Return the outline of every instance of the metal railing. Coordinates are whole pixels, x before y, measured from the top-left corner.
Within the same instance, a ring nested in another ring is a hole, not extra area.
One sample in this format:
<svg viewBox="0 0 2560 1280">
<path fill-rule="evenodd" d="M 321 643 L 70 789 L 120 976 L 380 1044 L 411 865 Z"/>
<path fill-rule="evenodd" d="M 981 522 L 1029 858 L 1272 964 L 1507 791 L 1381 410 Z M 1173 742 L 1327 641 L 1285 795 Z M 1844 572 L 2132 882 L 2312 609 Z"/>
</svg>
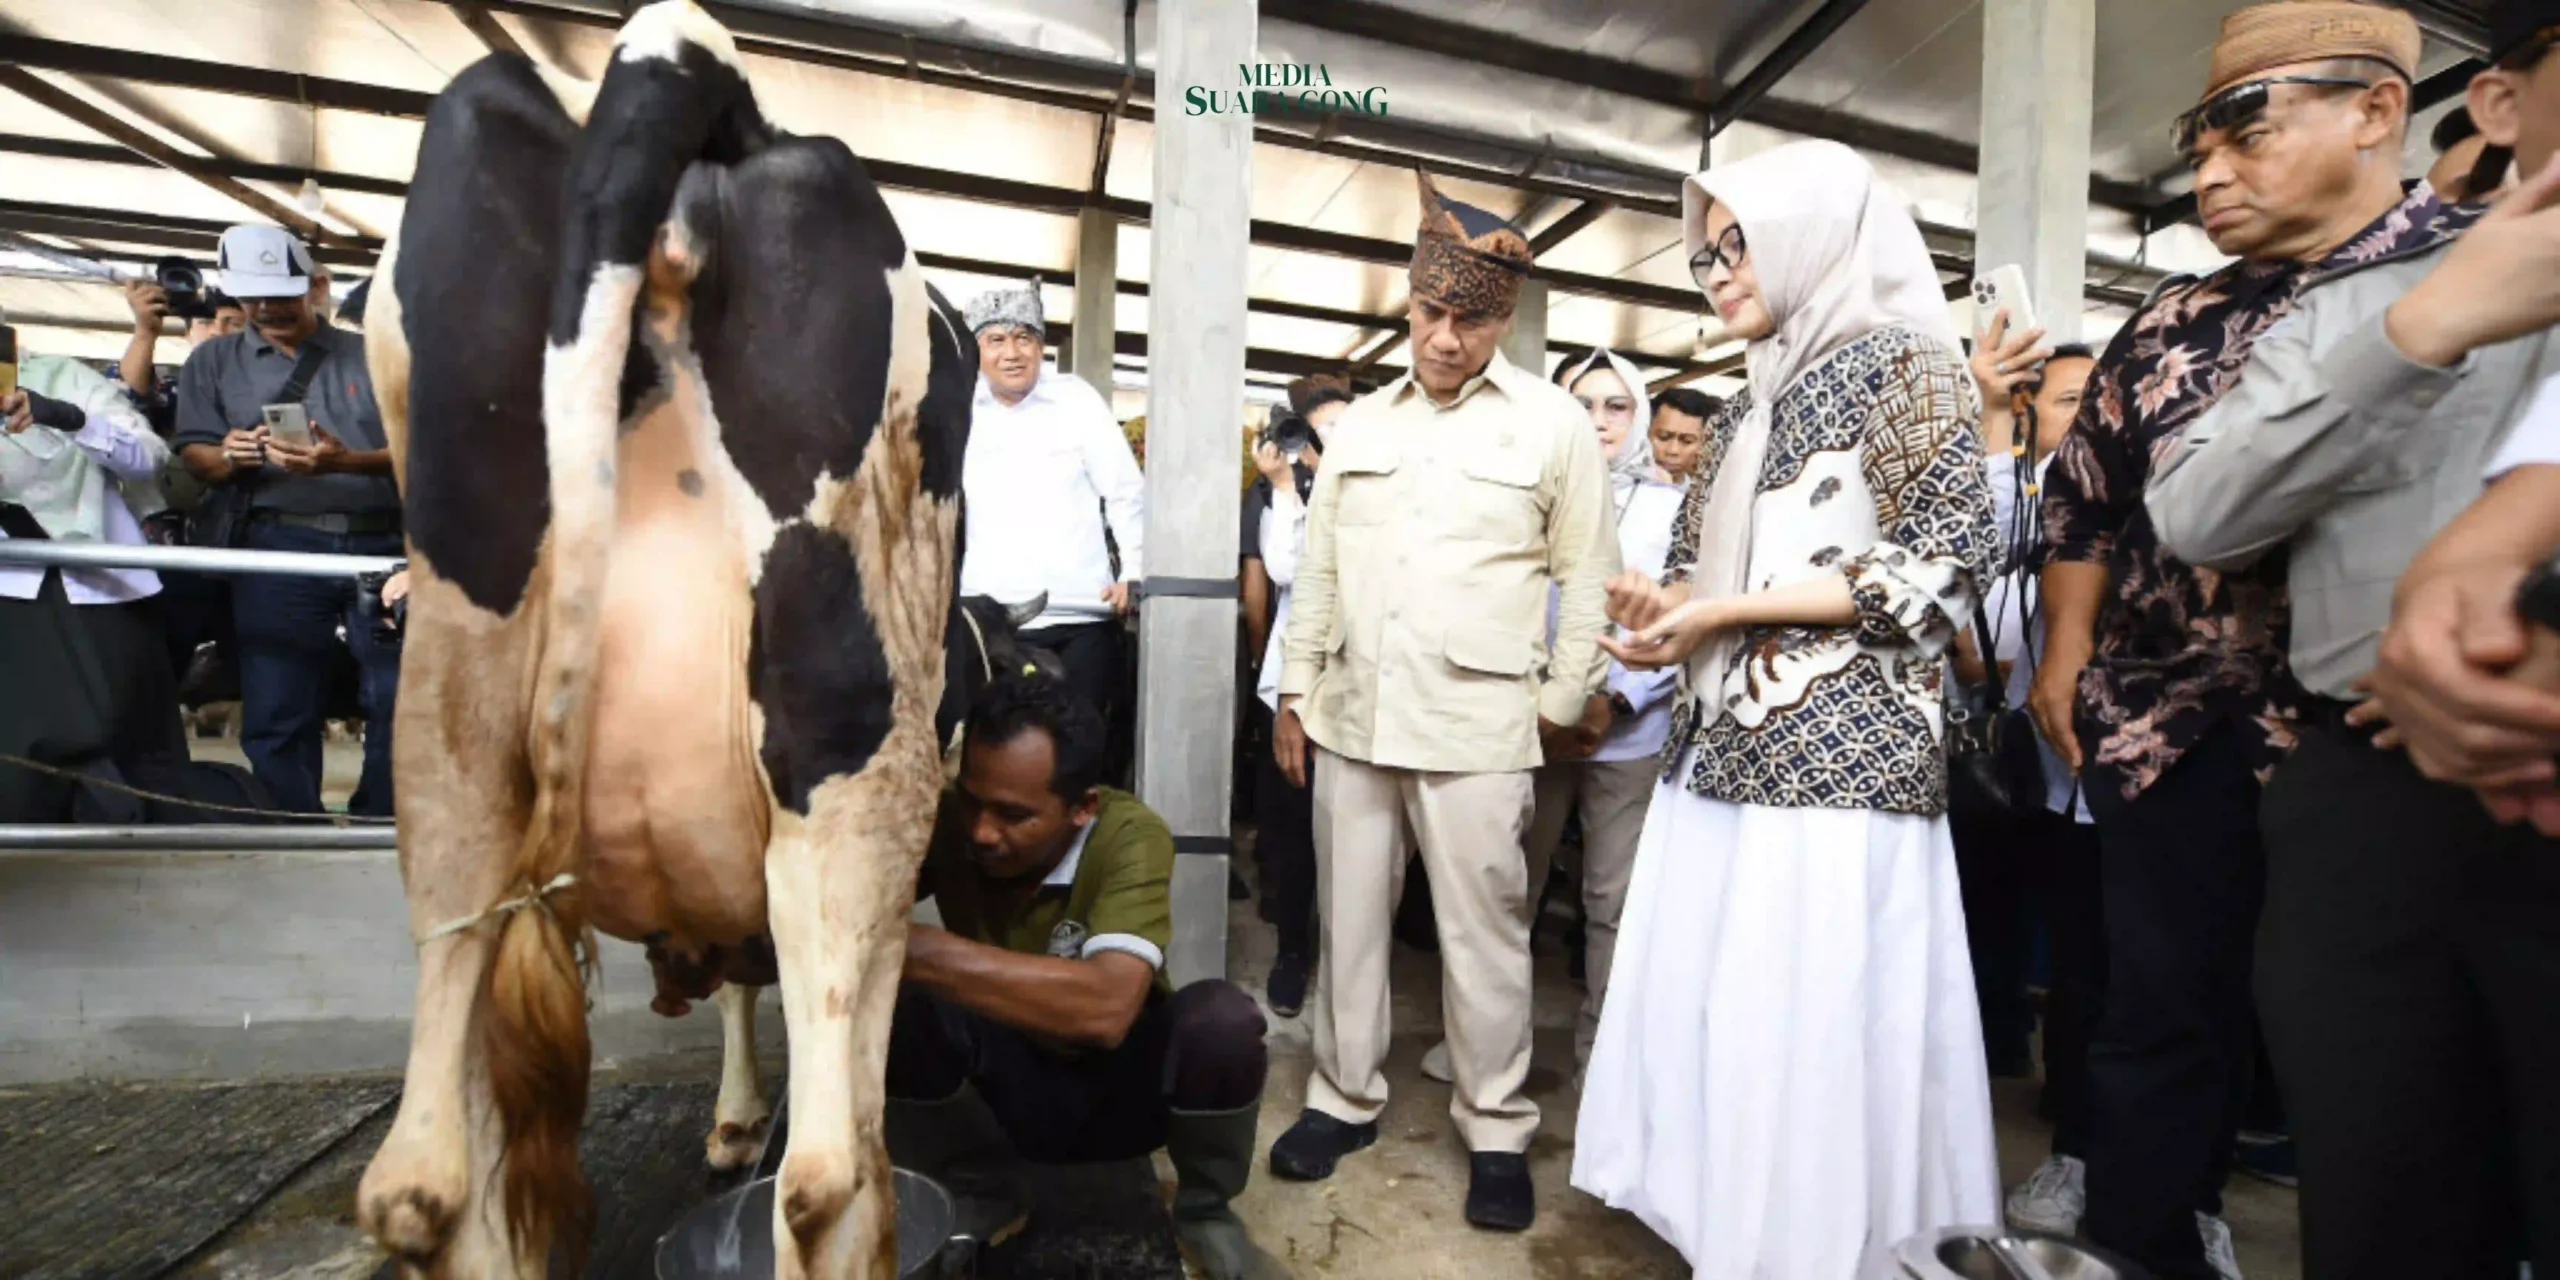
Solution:
<svg viewBox="0 0 2560 1280">
<path fill-rule="evenodd" d="M 12 852 L 222 852 L 390 850 L 396 848 L 396 830 L 388 825 L 363 827 L 205 824 L 126 826 L 33 824 L 0 824 L 0 858 Z"/>
<path fill-rule="evenodd" d="M 67 824 L 0 824 L 0 854 L 38 852 L 205 852 L 383 850 L 396 848 L 396 829 L 390 825 L 330 826 L 309 814 L 299 826 L 290 817 L 278 825 L 226 824 L 178 824 L 143 826 L 110 826 Z M 392 570 L 403 562 L 396 557 L 0 538 L 0 564 L 74 568 L 135 568 L 228 576 L 269 575 L 340 578 Z M 1115 615 L 1106 603 L 1094 601 L 1051 601 L 1051 612 L 1106 619 Z"/>
<path fill-rule="evenodd" d="M 361 573 L 388 572 L 403 562 L 397 557 L 214 548 L 116 544 L 25 539 L 0 539 L 0 563 L 73 568 L 132 568 L 236 576 L 264 574 L 349 579 Z"/>
<path fill-rule="evenodd" d="M 134 826 L 63 824 L 0 824 L 0 856 L 38 852 L 208 852 L 378 850 L 396 849 L 396 830 L 388 825 L 326 826 L 319 815 L 285 818 L 278 824 L 181 824 Z M 134 568 L 230 576 L 269 575 L 351 579 L 360 573 L 387 572 L 402 563 L 398 557 L 0 538 L 0 564 L 89 569 Z"/>
</svg>

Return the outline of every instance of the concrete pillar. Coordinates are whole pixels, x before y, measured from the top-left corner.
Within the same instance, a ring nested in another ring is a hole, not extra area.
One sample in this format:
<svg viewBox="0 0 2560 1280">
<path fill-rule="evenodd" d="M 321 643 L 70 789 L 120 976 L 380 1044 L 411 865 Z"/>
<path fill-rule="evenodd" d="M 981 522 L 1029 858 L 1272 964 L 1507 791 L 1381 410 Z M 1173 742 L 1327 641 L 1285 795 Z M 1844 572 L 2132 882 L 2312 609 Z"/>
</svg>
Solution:
<svg viewBox="0 0 2560 1280">
<path fill-rule="evenodd" d="M 1548 299 L 1548 286 L 1545 281 L 1533 278 L 1523 283 L 1510 328 L 1503 340 L 1502 351 L 1513 364 L 1540 377 L 1548 375 L 1546 346 Z"/>
<path fill-rule="evenodd" d="M 1983 84 L 1976 242 L 1977 269 L 1984 272 L 2014 263 L 2025 269 L 2032 304 L 2051 342 L 2073 342 L 2081 337 L 2091 142 L 2096 0 L 1984 0 Z"/>
<path fill-rule="evenodd" d="M 1089 207 L 1079 210 L 1071 348 L 1065 354 L 1065 370 L 1084 378 L 1109 403 L 1112 399 L 1116 331 L 1117 219 L 1103 208 Z"/>
<path fill-rule="evenodd" d="M 1170 824 L 1178 854 L 1172 885 L 1175 943 L 1166 971 L 1176 985 L 1225 974 L 1232 739 L 1236 698 L 1237 546 L 1250 210 L 1251 117 L 1241 114 L 1165 114 L 1155 124 L 1150 259 L 1148 441 L 1145 571 L 1149 587 L 1141 613 L 1136 780 L 1142 798 Z M 1218 4 L 1157 4 L 1157 81 L 1163 85 L 1222 83 L 1255 58 L 1257 0 L 1228 0 Z"/>
</svg>

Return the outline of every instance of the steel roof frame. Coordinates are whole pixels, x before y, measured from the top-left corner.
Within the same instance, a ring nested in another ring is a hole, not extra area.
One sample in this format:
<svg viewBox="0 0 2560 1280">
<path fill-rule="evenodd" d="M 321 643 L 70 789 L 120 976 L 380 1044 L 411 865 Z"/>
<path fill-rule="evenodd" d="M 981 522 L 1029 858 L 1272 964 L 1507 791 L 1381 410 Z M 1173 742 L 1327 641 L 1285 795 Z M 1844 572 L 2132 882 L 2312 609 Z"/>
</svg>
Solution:
<svg viewBox="0 0 2560 1280">
<path fill-rule="evenodd" d="M 1960 142 L 1766 97 L 1769 90 L 1862 7 L 1866 0 L 1827 0 L 1725 93 L 1634 64 L 1559 51 L 1457 24 L 1340 0 L 1261 0 L 1265 15 L 1635 96 L 1699 112 L 1706 137 L 1741 119 L 1970 173 L 1977 168 L 1978 152 Z M 745 51 L 811 65 L 908 79 L 1095 114 L 1103 128 L 1119 116 L 1152 122 L 1153 109 L 1130 99 L 1153 78 L 1131 66 L 1104 68 L 929 40 L 714 1 L 708 5 L 736 30 Z M 120 80 L 137 80 L 405 118 L 421 117 L 432 95 L 410 90 L 0 33 L 0 62 Z M 1581 203 L 1534 238 L 1541 253 L 1619 207 L 1676 218 L 1677 199 L 1542 177 L 1538 160 L 1516 171 L 1423 158 L 1368 143 L 1257 126 L 1255 141 L 1382 165 L 1424 164 L 1454 176 Z M 866 162 L 884 186 L 1057 214 L 1100 205 L 1122 221 L 1146 222 L 1145 203 L 1103 195 L 1100 160 L 1087 192 L 881 161 Z M 491 13 L 609 28 L 619 25 L 619 12 L 557 0 L 447 0 L 461 22 L 493 50 L 516 44 Z M 0 217 L 25 231 L 91 225 L 84 233 L 113 239 L 143 230 L 196 243 L 207 231 L 190 220 L 108 215 L 83 220 L 79 211 L 0 201 Z M 1257 220 L 1254 244 L 1384 265 L 1403 264 L 1411 249 L 1399 243 Z M 1626 304 L 1696 314 L 1700 302 L 1689 290 L 1539 268 L 1551 287 Z M 198 161 L 203 174 L 286 183 L 308 175 L 350 191 L 405 195 L 405 184 L 358 175 L 318 173 L 227 158 Z M 135 159 L 110 146 L 0 135 L 0 149 L 84 160 Z M 1402 318 L 1262 301 L 1254 309 L 1371 330 L 1401 326 Z M 2147 202 L 2145 187 L 2092 178 L 2092 199 L 2149 220 L 2175 204 Z M 1370 368 L 1396 344 L 1394 334 L 1364 354 L 1331 363 Z M 952 73 L 923 65 L 926 57 L 964 57 L 980 74 Z M 2091 299 L 2125 306 L 2128 290 L 2093 283 Z M 1676 365 L 1684 378 L 1724 370 L 1725 361 Z M 359 247 L 323 255 L 353 266 L 366 238 L 344 237 Z M 1941 270 L 1970 270 L 1962 254 L 1936 254 Z M 1930 228 L 1933 234 L 1970 239 L 1958 228 Z"/>
</svg>

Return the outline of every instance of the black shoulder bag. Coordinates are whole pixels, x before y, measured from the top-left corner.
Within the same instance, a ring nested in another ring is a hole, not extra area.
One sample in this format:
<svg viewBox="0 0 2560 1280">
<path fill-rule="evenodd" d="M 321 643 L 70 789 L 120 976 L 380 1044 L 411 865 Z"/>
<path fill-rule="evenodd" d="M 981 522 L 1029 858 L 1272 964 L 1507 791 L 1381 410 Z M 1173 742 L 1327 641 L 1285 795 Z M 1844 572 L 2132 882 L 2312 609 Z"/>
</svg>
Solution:
<svg viewBox="0 0 2560 1280">
<path fill-rule="evenodd" d="M 1968 814 L 2037 812 L 2044 807 L 2045 778 L 2036 733 L 2024 710 L 2009 708 L 1996 654 L 1996 640 L 1980 597 L 1975 600 L 1975 633 L 1989 677 L 1978 687 L 1957 686 L 1947 702 L 1950 811 Z"/>
<path fill-rule="evenodd" d="M 258 471 L 237 474 L 229 484 L 209 486 L 187 523 L 187 542 L 192 546 L 235 548 L 245 543 L 252 502 L 261 481 Z M 319 342 L 305 340 L 286 383 L 271 403 L 301 404 L 328 353 Z"/>
<path fill-rule="evenodd" d="M 1987 613 L 1987 583 L 1973 601 L 1974 633 L 1988 679 L 1978 688 L 1951 681 L 1946 706 L 1950 812 L 1981 815 L 2037 812 L 2045 807 L 2046 778 L 2037 733 L 2026 710 L 2006 705 L 2006 680 L 1999 668 L 1997 634 Z M 2022 466 L 2013 472 L 2015 491 L 2005 573 L 2030 573 L 2035 541 L 2035 523 L 2027 504 L 2037 494 Z M 2034 608 L 2021 612 L 2023 661 L 2033 664 Z M 2032 418 L 2021 429 L 2033 431 Z"/>
</svg>

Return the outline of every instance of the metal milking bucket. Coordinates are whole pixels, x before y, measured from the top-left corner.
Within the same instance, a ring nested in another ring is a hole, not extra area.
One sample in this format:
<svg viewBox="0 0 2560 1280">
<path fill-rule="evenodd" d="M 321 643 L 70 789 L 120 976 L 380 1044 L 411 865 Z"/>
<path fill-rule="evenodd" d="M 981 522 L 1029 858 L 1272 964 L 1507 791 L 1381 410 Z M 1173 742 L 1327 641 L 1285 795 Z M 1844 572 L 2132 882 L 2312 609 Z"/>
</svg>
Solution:
<svg viewBox="0 0 2560 1280">
<path fill-rule="evenodd" d="M 659 1240 L 655 1270 L 657 1280 L 771 1280 L 775 1273 L 773 1238 L 775 1178 L 762 1177 L 736 1188 L 692 1210 Z M 894 1171 L 899 1280 L 938 1280 L 967 1274 L 969 1242 L 954 1239 L 956 1210 L 948 1192 L 934 1180 L 901 1168 Z"/>
<path fill-rule="evenodd" d="M 1895 1252 L 1896 1276 L 1909 1280 L 2151 1280 L 2150 1273 L 2097 1247 L 2078 1241 L 2036 1232 L 2007 1232 L 1995 1227 L 1955 1227 L 1924 1233 L 1905 1241 Z"/>
</svg>

